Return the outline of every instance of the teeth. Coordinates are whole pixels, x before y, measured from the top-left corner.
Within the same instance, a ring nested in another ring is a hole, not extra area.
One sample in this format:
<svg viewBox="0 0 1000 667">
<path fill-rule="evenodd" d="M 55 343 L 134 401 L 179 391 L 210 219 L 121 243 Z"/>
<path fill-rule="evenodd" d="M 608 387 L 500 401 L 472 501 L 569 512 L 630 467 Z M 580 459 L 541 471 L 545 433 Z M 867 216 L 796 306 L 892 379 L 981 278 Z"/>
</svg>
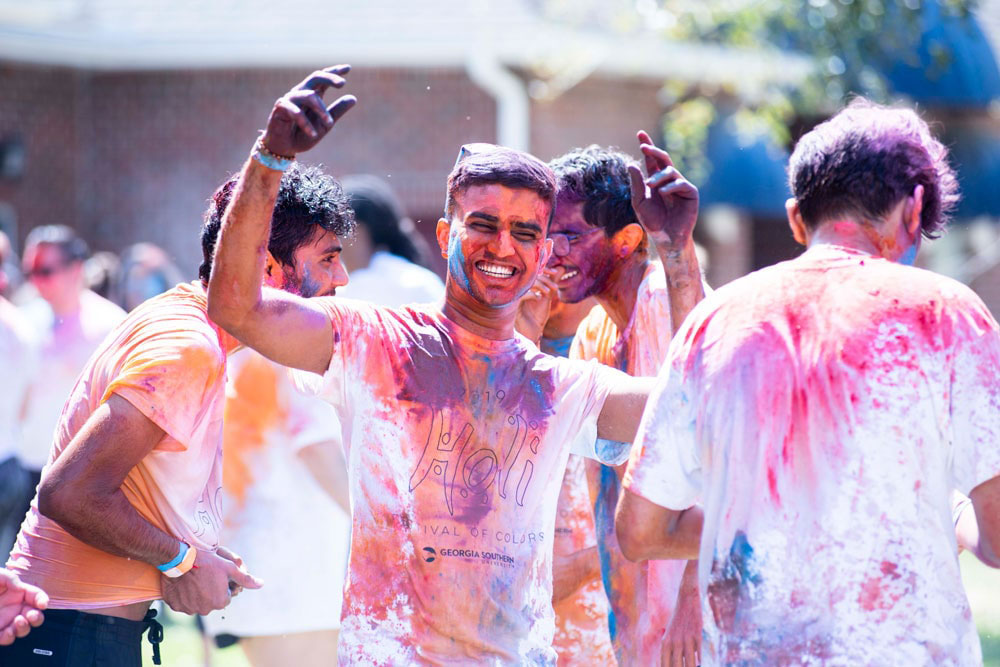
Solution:
<svg viewBox="0 0 1000 667">
<path fill-rule="evenodd" d="M 565 281 L 579 274 L 579 270 L 573 270 L 569 272 L 560 277 L 560 282 Z"/>
<path fill-rule="evenodd" d="M 504 278 L 513 276 L 515 272 L 514 268 L 508 267 L 482 262 L 476 264 L 477 269 L 491 276 Z"/>
</svg>

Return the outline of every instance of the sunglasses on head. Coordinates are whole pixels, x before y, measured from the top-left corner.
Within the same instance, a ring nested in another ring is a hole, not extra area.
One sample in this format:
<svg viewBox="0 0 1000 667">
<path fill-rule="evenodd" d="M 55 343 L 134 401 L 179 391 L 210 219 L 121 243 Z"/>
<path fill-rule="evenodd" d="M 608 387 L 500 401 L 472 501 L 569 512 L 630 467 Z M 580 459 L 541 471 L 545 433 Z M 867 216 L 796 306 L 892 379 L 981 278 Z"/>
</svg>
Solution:
<svg viewBox="0 0 1000 667">
<path fill-rule="evenodd" d="M 482 142 L 473 142 L 461 146 L 454 166 L 458 166 L 464 159 L 471 155 L 482 153 L 498 148 L 493 144 Z"/>
</svg>

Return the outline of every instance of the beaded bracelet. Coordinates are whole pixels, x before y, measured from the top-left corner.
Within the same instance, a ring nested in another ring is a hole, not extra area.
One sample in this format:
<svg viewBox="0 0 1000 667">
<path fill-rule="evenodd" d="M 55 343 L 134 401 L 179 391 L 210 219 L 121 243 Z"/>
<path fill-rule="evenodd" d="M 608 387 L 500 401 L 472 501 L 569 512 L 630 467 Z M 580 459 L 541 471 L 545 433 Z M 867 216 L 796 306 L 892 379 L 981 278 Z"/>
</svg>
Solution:
<svg viewBox="0 0 1000 667">
<path fill-rule="evenodd" d="M 250 157 L 262 165 L 271 169 L 284 172 L 291 166 L 294 161 L 294 156 L 290 157 L 281 156 L 274 153 L 267 149 L 263 142 L 262 137 L 258 137 Z"/>
</svg>

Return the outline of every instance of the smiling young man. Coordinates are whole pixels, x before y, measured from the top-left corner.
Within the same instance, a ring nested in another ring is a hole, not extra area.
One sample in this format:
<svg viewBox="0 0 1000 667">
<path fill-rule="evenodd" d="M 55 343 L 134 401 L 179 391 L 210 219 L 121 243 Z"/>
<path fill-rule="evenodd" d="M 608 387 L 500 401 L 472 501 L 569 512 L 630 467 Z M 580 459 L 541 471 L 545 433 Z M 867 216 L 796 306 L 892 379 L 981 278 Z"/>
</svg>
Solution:
<svg viewBox="0 0 1000 667">
<path fill-rule="evenodd" d="M 594 146 L 572 151 L 550 162 L 558 181 L 557 205 L 550 233 L 555 245 L 550 265 L 562 275 L 557 281 L 560 301 L 573 304 L 592 297 L 600 304 L 580 323 L 570 351 L 571 358 L 594 359 L 634 376 L 656 376 L 664 359 L 673 333 L 704 293 L 691 235 L 698 213 L 698 190 L 675 169 L 666 153 L 653 145 L 646 133 L 637 135 L 648 172 L 660 174 L 652 185 L 682 223 L 670 233 L 647 234 L 646 229 L 662 227 L 649 219 L 666 212 L 647 197 L 637 163 L 622 152 Z M 621 552 L 614 532 L 614 514 L 621 492 L 620 478 L 625 469 L 587 460 L 585 464 L 599 548 L 602 577 L 612 613 L 608 625 L 619 664 L 658 664 L 662 654 L 666 664 L 695 661 L 701 636 L 700 603 L 697 588 L 697 561 L 653 560 L 632 564 Z M 661 262 L 653 262 L 653 247 Z"/>
<path fill-rule="evenodd" d="M 275 156 L 270 168 L 252 161 L 245 165 L 236 197 L 223 226 L 208 292 L 211 317 L 243 342 L 282 364 L 306 370 L 301 379 L 335 406 L 342 423 L 351 487 L 353 530 L 339 654 L 347 663 L 406 664 L 459 661 L 513 664 L 554 662 L 551 559 L 555 506 L 571 443 L 584 430 L 592 436 L 580 451 L 595 457 L 594 436 L 631 442 L 650 384 L 598 364 L 549 357 L 513 330 L 519 299 L 530 287 L 551 253 L 546 236 L 554 203 L 556 180 L 546 165 L 526 153 L 490 145 L 466 145 L 449 177 L 446 214 L 437 224 L 437 239 L 448 266 L 444 304 L 391 309 L 340 299 L 303 299 L 262 288 L 262 240 L 266 238 L 280 170 L 297 154 L 314 147 L 356 100 L 344 95 L 326 109 L 321 95 L 327 88 L 344 86 L 347 66 L 317 72 L 275 103 L 260 145 Z"/>
<path fill-rule="evenodd" d="M 240 344 L 208 319 L 205 287 L 221 219 L 237 183 L 233 178 L 215 193 L 202 232 L 203 261 L 199 281 L 180 285 L 136 308 L 113 330 L 90 358 L 68 399 L 39 486 L 7 567 L 26 582 L 46 590 L 51 600 L 44 625 L 0 651 L 0 664 L 66 666 L 84 665 L 139 666 L 141 636 L 156 612 L 148 612 L 152 600 L 162 599 L 177 611 L 202 614 L 224 607 L 241 587 L 258 588 L 261 584 L 244 570 L 239 558 L 219 545 L 223 405 L 227 355 Z M 338 184 L 315 168 L 296 168 L 284 176 L 273 213 L 274 230 L 263 244 L 267 284 L 305 295 L 330 294 L 348 278 L 339 260 L 340 236 L 350 233 L 354 221 Z"/>
<path fill-rule="evenodd" d="M 803 136 L 790 158 L 788 216 L 795 239 L 808 248 L 799 258 L 768 267 L 724 286 L 696 307 L 674 339 L 625 476 L 616 529 L 626 554 L 635 558 L 693 556 L 700 549 L 706 644 L 703 664 L 837 664 L 982 665 L 979 642 L 960 575 L 954 523 L 972 512 L 952 514 L 952 489 L 970 493 L 976 519 L 962 544 L 993 568 L 1000 565 L 1000 328 L 976 294 L 956 281 L 910 266 L 923 237 L 939 236 L 957 198 L 957 183 L 944 147 L 912 110 L 883 108 L 860 100 Z"/>
</svg>

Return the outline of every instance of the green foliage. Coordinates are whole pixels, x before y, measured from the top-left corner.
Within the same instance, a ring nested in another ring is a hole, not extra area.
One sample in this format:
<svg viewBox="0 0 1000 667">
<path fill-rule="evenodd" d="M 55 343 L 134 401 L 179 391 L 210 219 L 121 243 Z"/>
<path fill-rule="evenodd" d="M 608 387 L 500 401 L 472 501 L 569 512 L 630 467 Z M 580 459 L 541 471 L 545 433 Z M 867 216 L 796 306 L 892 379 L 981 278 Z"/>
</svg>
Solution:
<svg viewBox="0 0 1000 667">
<path fill-rule="evenodd" d="M 796 120 L 823 117 L 844 104 L 850 96 L 861 95 L 878 102 L 889 102 L 889 91 L 882 72 L 898 61 L 917 66 L 917 47 L 926 28 L 924 3 L 937 2 L 941 15 L 967 16 L 977 0 L 709 0 L 637 0 L 629 11 L 638 16 L 637 22 L 661 26 L 665 40 L 707 43 L 763 51 L 793 53 L 809 58 L 815 65 L 811 75 L 794 87 L 770 84 L 747 99 L 744 91 L 708 89 L 698 84 L 667 83 L 664 92 L 671 105 L 662 125 L 666 144 L 693 179 L 704 178 L 710 168 L 704 153 L 706 130 L 704 123 L 716 120 L 723 108 L 740 108 L 733 120 L 739 132 L 754 136 L 764 135 L 777 145 L 788 145 L 791 138 L 789 129 Z M 933 62 L 927 73 L 930 78 L 949 67 L 951 54 L 945 44 L 930 44 Z"/>
</svg>

